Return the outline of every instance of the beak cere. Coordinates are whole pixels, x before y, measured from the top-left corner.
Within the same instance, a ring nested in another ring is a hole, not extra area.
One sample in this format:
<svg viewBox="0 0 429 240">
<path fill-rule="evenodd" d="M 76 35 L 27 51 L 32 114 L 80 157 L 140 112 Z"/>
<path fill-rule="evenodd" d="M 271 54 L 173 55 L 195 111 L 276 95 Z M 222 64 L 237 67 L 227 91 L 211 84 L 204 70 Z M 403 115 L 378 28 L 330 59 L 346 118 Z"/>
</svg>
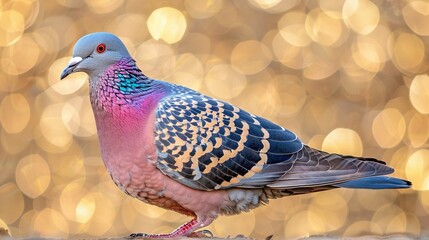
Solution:
<svg viewBox="0 0 429 240">
<path fill-rule="evenodd" d="M 70 60 L 68 65 L 63 71 L 60 78 L 61 80 L 68 76 L 69 74 L 73 73 L 78 64 L 82 61 L 82 58 L 77 56 L 78 57 L 74 57 Z"/>
</svg>

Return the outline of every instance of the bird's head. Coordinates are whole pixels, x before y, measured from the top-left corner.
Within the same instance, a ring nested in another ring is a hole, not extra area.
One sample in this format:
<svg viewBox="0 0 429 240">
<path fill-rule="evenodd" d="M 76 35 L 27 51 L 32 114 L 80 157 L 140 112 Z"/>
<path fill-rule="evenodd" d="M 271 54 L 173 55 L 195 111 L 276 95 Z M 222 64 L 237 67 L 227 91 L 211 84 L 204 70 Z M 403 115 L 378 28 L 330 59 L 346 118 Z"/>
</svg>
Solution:
<svg viewBox="0 0 429 240">
<path fill-rule="evenodd" d="M 61 79 L 63 79 L 73 72 L 85 72 L 91 77 L 97 76 L 99 73 L 103 72 L 106 68 L 124 58 L 130 56 L 125 46 L 119 38 L 111 33 L 103 32 L 89 34 L 84 36 L 77 41 L 74 47 L 73 56 L 68 65 L 61 74 Z"/>
</svg>

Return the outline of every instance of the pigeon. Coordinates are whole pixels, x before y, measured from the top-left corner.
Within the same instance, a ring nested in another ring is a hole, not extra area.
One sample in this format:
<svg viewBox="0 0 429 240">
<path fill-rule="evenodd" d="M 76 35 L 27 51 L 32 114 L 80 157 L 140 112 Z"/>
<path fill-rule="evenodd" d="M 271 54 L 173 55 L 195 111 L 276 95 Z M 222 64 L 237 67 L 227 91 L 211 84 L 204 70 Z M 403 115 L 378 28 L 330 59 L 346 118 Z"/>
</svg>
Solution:
<svg viewBox="0 0 429 240">
<path fill-rule="evenodd" d="M 307 146 L 292 132 L 264 118 L 254 115 L 227 102 L 216 99 L 182 86 L 151 78 L 142 73 L 121 40 L 109 32 L 96 32 L 82 37 L 76 42 L 70 62 L 61 74 L 61 80 L 75 72 L 85 72 L 89 77 L 89 93 L 96 124 L 102 159 L 113 181 L 123 192 L 144 202 L 189 216 L 191 220 L 170 233 L 162 234 L 134 233 L 130 237 L 169 238 L 184 236 L 200 236 L 206 232 L 197 230 L 208 225 L 220 215 L 232 215 L 247 211 L 268 203 L 270 199 L 339 188 L 384 189 L 409 188 L 412 182 L 384 175 L 393 173 L 393 169 L 378 159 L 332 154 Z"/>
</svg>

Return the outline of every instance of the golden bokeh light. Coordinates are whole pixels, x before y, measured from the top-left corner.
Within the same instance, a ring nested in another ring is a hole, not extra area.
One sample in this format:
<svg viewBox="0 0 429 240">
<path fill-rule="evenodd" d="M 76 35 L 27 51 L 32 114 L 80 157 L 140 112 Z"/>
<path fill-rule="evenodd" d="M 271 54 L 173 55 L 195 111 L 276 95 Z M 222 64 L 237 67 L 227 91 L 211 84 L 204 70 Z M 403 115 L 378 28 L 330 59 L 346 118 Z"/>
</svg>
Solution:
<svg viewBox="0 0 429 240">
<path fill-rule="evenodd" d="M 306 13 L 299 11 L 292 11 L 283 15 L 283 17 L 279 20 L 278 24 L 279 32 L 282 38 L 289 43 L 295 46 L 302 47 L 308 45 L 311 41 L 310 37 L 305 29 Z"/>
<path fill-rule="evenodd" d="M 68 237 L 69 230 L 69 226 L 66 220 L 62 214 L 54 209 L 50 208 L 46 208 L 38 212 L 37 212 L 32 223 L 33 231 L 37 234 L 42 237 L 56 236 L 64 238 Z"/>
<path fill-rule="evenodd" d="M 415 72 L 417 68 L 421 65 L 424 59 L 425 55 L 425 46 L 422 40 L 417 36 L 409 33 L 399 32 L 392 32 L 390 39 L 390 53 L 393 63 L 397 65 L 401 69 L 406 71 Z"/>
<path fill-rule="evenodd" d="M 429 26 L 425 23 L 429 21 L 429 3 L 426 1 L 421 1 L 417 0 L 419 1 L 410 1 L 406 6 L 402 8 L 402 12 L 404 19 L 406 23 L 411 29 L 415 33 L 420 35 L 427 36 L 429 35 Z"/>
<path fill-rule="evenodd" d="M 159 78 L 161 79 L 171 74 L 173 68 L 174 70 L 175 63 L 174 58 L 175 60 L 174 53 L 172 47 L 159 41 L 151 39 L 142 43 L 137 48 L 134 57 L 137 61 L 141 67 L 145 69 L 145 73 L 154 77 L 155 78 Z"/>
<path fill-rule="evenodd" d="M 341 20 L 337 18 L 333 17 L 327 13 L 321 10 L 316 8 L 309 13 L 306 17 L 305 29 L 312 40 L 321 44 L 325 46 L 331 46 L 336 44 L 341 38 L 344 33 L 343 24 Z"/>
<path fill-rule="evenodd" d="M 257 8 L 273 14 L 277 13 L 281 13 L 293 8 L 299 4 L 299 0 L 282 1 L 280 0 L 248 0 L 249 3 L 253 6 Z"/>
<path fill-rule="evenodd" d="M 25 194 L 31 198 L 35 198 L 41 195 L 47 188 L 50 183 L 51 178 L 51 174 L 50 169 L 48 165 L 44 159 L 40 155 L 34 154 L 33 155 L 29 155 L 19 161 L 17 165 L 15 176 L 17 184 L 21 191 Z"/>
<path fill-rule="evenodd" d="M 271 61 L 272 55 L 270 51 L 264 44 L 257 41 L 251 41 L 246 41 L 242 42 L 236 46 L 234 48 L 231 54 L 231 64 L 238 70 L 248 75 L 256 74 L 266 68 Z M 249 51 L 250 48 L 253 51 Z"/>
<path fill-rule="evenodd" d="M 64 187 L 59 198 L 60 204 L 61 209 L 63 214 L 67 219 L 78 222 L 82 222 L 84 220 L 83 222 L 87 222 L 87 218 L 83 219 L 82 215 L 84 214 L 84 209 L 78 210 L 79 205 L 86 195 L 87 195 L 88 191 L 83 185 L 84 184 L 83 179 L 79 179 L 72 182 Z M 86 206 L 82 206 L 79 208 L 83 208 Z M 78 214 L 79 210 L 81 212 Z"/>
<path fill-rule="evenodd" d="M 318 217 L 309 217 L 308 221 L 312 229 L 314 229 L 320 233 L 333 231 L 343 226 L 347 218 L 348 214 L 348 208 L 346 200 L 341 196 L 336 193 L 320 193 L 312 200 L 308 209 L 309 213 L 313 214 Z M 327 217 L 329 221 L 324 220 Z"/>
<path fill-rule="evenodd" d="M 298 38 L 292 34 L 277 34 L 274 38 L 272 42 L 273 53 L 277 60 L 287 67 L 295 69 L 302 69 L 304 66 L 302 52 L 300 51 L 305 51 L 300 47 L 292 44 L 282 37 L 286 35 L 286 39 L 294 39 L 292 40 L 288 40 L 295 43 L 298 42 L 297 44 L 305 44 L 301 42 L 306 40 L 302 40 L 301 38 L 306 36 L 298 36 Z M 302 34 L 302 32 L 298 32 L 298 34 Z"/>
<path fill-rule="evenodd" d="M 276 114 L 283 116 L 290 116 L 294 115 L 300 111 L 304 105 L 307 97 L 305 90 L 300 83 L 299 79 L 292 75 L 279 75 L 273 79 L 268 86 L 267 90 L 267 94 L 270 98 L 274 98 L 276 101 L 274 102 L 272 107 L 276 109 Z"/>
<path fill-rule="evenodd" d="M 7 11 L 2 11 L 0 15 L 0 46 L 7 46 L 11 45 L 15 43 L 21 38 L 24 31 L 25 25 L 25 20 L 23 16 L 20 12 L 13 10 L 5 10 Z"/>
<path fill-rule="evenodd" d="M 44 110 L 37 130 L 41 136 L 36 139 L 37 144 L 43 149 L 48 150 L 58 151 L 62 152 L 68 149 L 72 143 L 72 135 L 67 129 L 62 120 L 61 115 L 64 104 L 60 104 L 51 105 Z"/>
<path fill-rule="evenodd" d="M 209 69 L 205 78 L 205 82 L 211 94 L 219 98 L 228 99 L 235 97 L 243 91 L 247 84 L 247 80 L 244 75 L 233 68 L 226 64 L 218 64 Z"/>
<path fill-rule="evenodd" d="M 326 137 L 323 142 L 322 146 L 322 150 L 324 151 L 342 154 L 344 155 L 361 156 L 362 154 L 362 142 L 360 136 L 355 131 L 351 129 L 342 128 L 338 128 L 331 131 Z"/>
<path fill-rule="evenodd" d="M 420 235 L 420 222 L 416 221 L 415 216 L 405 213 L 402 209 L 395 205 L 387 204 L 378 209 L 374 214 L 372 218 L 371 227 L 372 232 L 378 232 L 378 234 L 394 234 L 398 232 L 408 232 L 413 235 Z"/>
<path fill-rule="evenodd" d="M 73 135 L 81 137 L 90 137 L 96 135 L 96 129 L 94 119 L 91 113 L 91 107 L 89 103 L 86 98 L 80 97 L 76 97 L 71 99 L 65 103 L 61 113 L 62 120 L 65 126 Z"/>
<path fill-rule="evenodd" d="M 356 42 L 352 46 L 352 56 L 354 61 L 358 66 L 367 71 L 372 72 L 378 72 L 384 67 L 384 63 L 386 60 L 386 54 L 382 46 L 378 44 L 378 42 L 373 39 L 368 37 L 364 38 L 362 37 L 358 37 Z"/>
<path fill-rule="evenodd" d="M 62 95 L 71 94 L 79 90 L 83 86 L 86 81 L 85 77 L 86 73 L 77 73 L 67 77 L 67 81 L 57 81 L 65 65 L 66 67 L 71 57 L 65 57 L 60 59 L 59 59 L 54 62 L 49 69 L 48 82 L 54 91 L 55 91 Z"/>
<path fill-rule="evenodd" d="M 0 218 L 7 224 L 11 224 L 19 219 L 24 210 L 24 197 L 22 193 L 17 186 L 13 183 L 9 182 L 4 182 L 0 187 Z"/>
<path fill-rule="evenodd" d="M 189 0 L 184 0 L 184 5 L 186 9 L 193 18 L 202 19 L 210 18 L 211 17 L 218 13 L 221 9 L 223 5 L 223 0 L 211 1 Z"/>
<path fill-rule="evenodd" d="M 181 40 L 186 30 L 187 26 L 186 20 L 184 16 L 181 12 L 174 8 L 169 7 L 165 7 L 156 10 L 152 12 L 147 21 L 148 28 L 150 33 L 155 40 L 161 39 L 170 44 L 175 43 Z"/>
<path fill-rule="evenodd" d="M 420 149 L 414 153 L 409 157 L 407 162 L 405 171 L 407 176 L 413 183 L 413 187 L 414 189 L 426 191 L 429 190 L 429 175 L 427 174 L 429 170 L 429 163 L 427 159 L 429 158 L 429 149 Z"/>
<path fill-rule="evenodd" d="M 423 114 L 429 114 L 429 76 L 427 75 L 417 75 L 413 80 L 410 87 L 410 94 L 409 92 L 410 99 L 412 104 L 416 110 Z"/>
<path fill-rule="evenodd" d="M 373 122 L 372 129 L 374 137 L 380 147 L 386 148 L 390 148 L 395 146 L 399 144 L 402 140 L 404 136 L 406 128 L 405 121 L 403 115 L 397 109 L 393 108 L 387 108 L 380 112 L 375 118 Z"/>
<path fill-rule="evenodd" d="M 253 230 L 256 221 L 254 212 L 244 213 L 242 217 L 234 216 L 223 216 L 219 217 L 219 221 L 213 222 L 213 227 L 217 234 L 221 236 L 228 236 L 226 235 L 236 236 L 241 234 L 245 236 L 250 235 Z"/>
<path fill-rule="evenodd" d="M 6 132 L 14 134 L 21 132 L 27 125 L 30 119 L 30 107 L 26 97 L 19 93 L 10 94 L 5 96 L 2 101 L 0 105 L 0 116 L 10 116 L 7 118 L 0 118 L 0 122 L 2 127 Z"/>
<path fill-rule="evenodd" d="M 105 14 L 111 12 L 115 10 L 123 5 L 124 0 L 85 0 L 86 3 L 91 10 L 92 11 L 95 13 L 100 14 Z"/>
<path fill-rule="evenodd" d="M 207 1 L 193 0 L 162 1 L 152 0 L 58 0 L 52 1 L 30 0 L 0 1 L 0 228 L 6 228 L 14 238 L 108 238 L 128 235 L 133 232 L 159 233 L 172 231 L 190 218 L 143 203 L 124 194 L 112 182 L 101 158 L 94 118 L 89 99 L 89 81 L 86 73 L 75 73 L 60 81 L 60 74 L 71 58 L 74 43 L 83 35 L 93 32 L 112 32 L 122 40 L 144 74 L 152 78 L 186 86 L 215 98 L 228 101 L 249 112 L 270 120 L 294 132 L 306 144 L 326 151 L 381 159 L 395 169 L 393 176 L 413 181 L 413 189 L 376 191 L 340 189 L 273 200 L 267 205 L 240 216 L 222 217 L 206 228 L 217 237 L 244 235 L 261 240 L 272 234 L 278 239 L 303 237 L 316 234 L 343 237 L 356 237 L 375 235 L 426 236 L 429 232 L 427 217 L 429 213 L 429 150 L 429 59 L 427 55 L 429 43 L 429 2 L 422 0 L 391 1 L 357 0 L 316 0 L 310 1 L 288 0 Z"/>
<path fill-rule="evenodd" d="M 256 6 L 257 6 L 263 9 L 266 9 L 274 7 L 282 1 L 280 0 L 249 0 L 249 2 Z"/>
<path fill-rule="evenodd" d="M 428 117 L 419 113 L 414 113 L 409 121 L 409 124 L 407 128 L 408 137 L 410 141 L 411 146 L 415 148 L 421 147 L 425 145 L 429 138 L 429 121 Z"/>
<path fill-rule="evenodd" d="M 94 214 L 96 203 L 95 205 L 94 199 L 93 199 L 90 197 L 84 197 L 82 198 L 81 198 L 77 206 L 76 207 L 76 220 L 81 223 L 85 223 L 89 221 L 93 215 Z"/>
<path fill-rule="evenodd" d="M 373 31 L 376 27 L 379 22 L 380 16 L 379 10 L 376 4 L 371 1 L 367 0 L 347 0 L 344 4 L 342 11 L 342 13 L 345 23 L 353 30 L 362 35 L 366 35 Z"/>
<path fill-rule="evenodd" d="M 25 20 L 25 28 L 29 28 L 35 21 L 40 11 L 40 5 L 39 1 L 33 0 L 17 0 L 13 1 L 10 1 L 5 4 L 4 3 L 3 9 L 12 10 L 14 10 L 22 14 Z M 1 8 L 1 3 L 0 6 Z"/>
<path fill-rule="evenodd" d="M 1 64 L 5 72 L 11 75 L 19 75 L 24 73 L 32 69 L 36 64 L 38 60 L 40 53 L 40 49 L 36 42 L 32 38 L 24 36 L 20 39 L 14 44 L 3 51 L 1 58 Z"/>
<path fill-rule="evenodd" d="M 189 53 L 185 53 L 176 57 L 175 62 L 174 71 L 171 76 L 166 77 L 166 80 L 174 82 L 178 84 L 186 86 L 192 89 L 199 90 L 203 82 L 204 72 L 203 64 L 198 58 L 198 57 L 194 55 Z"/>
<path fill-rule="evenodd" d="M 124 37 L 132 40 L 131 44 L 135 42 L 139 39 L 143 39 L 147 37 L 148 33 L 146 26 L 146 19 L 143 15 L 137 14 L 126 14 L 118 16 L 115 20 L 113 24 L 109 27 L 112 28 L 112 32 L 117 35 L 123 37 L 120 39 L 124 41 Z M 127 48 L 132 52 L 130 49 L 130 45 L 126 44 Z M 134 29 L 139 29 L 139 31 L 135 31 Z"/>
</svg>

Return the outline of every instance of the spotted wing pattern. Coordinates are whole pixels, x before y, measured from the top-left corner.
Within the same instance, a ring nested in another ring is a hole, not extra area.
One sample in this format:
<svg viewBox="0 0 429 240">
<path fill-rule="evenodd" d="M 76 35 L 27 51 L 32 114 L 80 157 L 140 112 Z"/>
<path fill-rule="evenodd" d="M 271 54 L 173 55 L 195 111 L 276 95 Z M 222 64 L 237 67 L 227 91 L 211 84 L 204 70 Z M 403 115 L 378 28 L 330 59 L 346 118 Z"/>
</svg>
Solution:
<svg viewBox="0 0 429 240">
<path fill-rule="evenodd" d="M 203 190 L 225 189 L 236 186 L 251 188 L 264 186 L 274 182 L 292 167 L 296 155 L 303 147 L 303 143 L 291 132 L 269 121 L 251 114 L 225 102 L 219 101 L 190 90 L 183 89 L 161 100 L 156 110 L 155 141 L 158 152 L 158 159 L 157 166 L 163 173 L 192 188 Z"/>
</svg>

